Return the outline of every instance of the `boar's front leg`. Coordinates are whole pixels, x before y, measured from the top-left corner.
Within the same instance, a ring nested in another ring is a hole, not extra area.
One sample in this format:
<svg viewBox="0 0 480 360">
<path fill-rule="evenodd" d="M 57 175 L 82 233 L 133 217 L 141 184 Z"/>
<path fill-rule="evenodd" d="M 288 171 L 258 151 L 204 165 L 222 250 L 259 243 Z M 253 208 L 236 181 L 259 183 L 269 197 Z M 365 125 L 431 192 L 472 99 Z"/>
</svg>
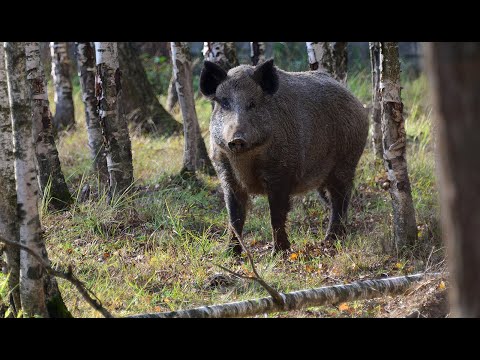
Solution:
<svg viewBox="0 0 480 360">
<path fill-rule="evenodd" d="M 225 201 L 229 217 L 230 243 L 229 247 L 232 249 L 233 253 L 238 255 L 242 253 L 242 248 L 233 229 L 241 236 L 242 236 L 243 227 L 245 222 L 248 202 L 248 194 L 240 188 L 233 188 L 230 186 L 225 186 Z"/>
<path fill-rule="evenodd" d="M 273 254 L 286 250 L 290 249 L 290 243 L 285 229 L 285 225 L 290 207 L 290 194 L 285 187 L 277 187 L 275 188 L 270 188 L 268 192 L 268 198 L 270 210 L 272 231 L 273 233 Z"/>
</svg>

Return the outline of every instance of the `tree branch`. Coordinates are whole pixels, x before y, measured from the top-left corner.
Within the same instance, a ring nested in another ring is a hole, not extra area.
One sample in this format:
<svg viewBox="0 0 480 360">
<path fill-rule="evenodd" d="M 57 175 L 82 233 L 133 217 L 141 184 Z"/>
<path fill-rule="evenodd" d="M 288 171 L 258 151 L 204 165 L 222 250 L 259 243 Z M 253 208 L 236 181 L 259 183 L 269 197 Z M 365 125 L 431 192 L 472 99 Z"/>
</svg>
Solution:
<svg viewBox="0 0 480 360">
<path fill-rule="evenodd" d="M 71 265 L 68 265 L 68 269 L 66 272 L 61 270 L 57 267 L 53 268 L 39 255 L 34 251 L 28 247 L 15 241 L 7 240 L 0 237 L 0 242 L 10 245 L 18 247 L 26 251 L 30 254 L 35 257 L 38 262 L 43 266 L 47 273 L 52 275 L 66 280 L 73 284 L 82 296 L 93 308 L 101 313 L 104 317 L 109 318 L 115 317 L 106 309 L 102 306 L 101 302 L 95 294 L 91 290 L 87 289 L 85 285 L 73 274 Z"/>
<path fill-rule="evenodd" d="M 255 277 L 251 277 L 250 279 L 257 281 L 270 295 L 275 303 L 281 307 L 284 307 L 286 304 L 284 299 L 280 293 L 272 287 L 266 283 L 263 279 L 258 273 L 255 266 L 252 256 L 248 249 L 245 245 L 242 238 L 234 228 L 232 228 L 235 234 L 242 247 L 246 253 L 252 268 L 253 274 L 254 272 Z"/>
<path fill-rule="evenodd" d="M 387 295 L 398 295 L 402 294 L 413 285 L 423 280 L 444 276 L 446 274 L 440 273 L 435 273 L 425 274 L 421 273 L 413 275 L 369 280 L 360 281 L 349 284 L 345 284 L 298 291 L 283 294 L 286 305 L 282 306 L 275 302 L 272 297 L 236 302 L 226 304 L 207 306 L 186 310 L 160 313 L 140 314 L 128 316 L 130 318 L 213 318 L 244 317 L 276 312 L 283 311 L 297 310 L 310 307 L 335 304 L 343 302 L 363 300 L 375 298 Z"/>
</svg>

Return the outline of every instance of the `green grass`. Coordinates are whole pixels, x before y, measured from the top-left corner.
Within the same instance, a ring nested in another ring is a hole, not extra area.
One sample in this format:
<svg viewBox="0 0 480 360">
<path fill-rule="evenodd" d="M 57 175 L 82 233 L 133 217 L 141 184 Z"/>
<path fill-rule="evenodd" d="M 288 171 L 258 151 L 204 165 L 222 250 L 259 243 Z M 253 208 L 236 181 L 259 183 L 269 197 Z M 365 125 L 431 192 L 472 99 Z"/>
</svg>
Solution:
<svg viewBox="0 0 480 360">
<path fill-rule="evenodd" d="M 222 272 L 215 263 L 247 275 L 251 270 L 247 261 L 234 259 L 227 251 L 227 215 L 217 179 L 203 175 L 196 181 L 180 180 L 177 176 L 182 164 L 183 137 L 153 138 L 134 135 L 132 139 L 135 185 L 150 185 L 150 191 L 125 198 L 116 206 L 106 206 L 104 195 L 84 203 L 77 203 L 66 213 L 43 212 L 43 221 L 49 255 L 53 262 L 72 265 L 75 273 L 102 301 L 115 316 L 182 309 L 267 296 L 266 292 L 257 284 L 235 279 L 233 285 L 208 289 L 208 280 L 214 273 Z M 389 194 L 380 188 L 385 173 L 380 163 L 375 165 L 371 148 L 367 147 L 357 170 L 356 185 L 349 214 L 351 232 L 343 243 L 337 243 L 338 254 L 330 256 L 321 251 L 319 244 L 324 235 L 328 214 L 314 192 L 294 199 L 288 222 L 288 230 L 294 255 L 286 258 L 271 255 L 267 247 L 271 237 L 268 203 L 264 197 L 254 197 L 245 228 L 245 240 L 252 250 L 259 271 L 268 283 L 283 292 L 353 281 L 358 279 L 417 272 L 422 271 L 433 246 L 440 248 L 438 221 L 439 211 L 435 179 L 430 107 L 425 98 L 425 77 L 404 84 L 403 94 L 408 142 L 408 162 L 421 244 L 402 258 L 383 254 L 382 243 L 391 236 L 391 207 Z M 91 172 L 81 97 L 77 88 L 74 94 L 77 119 L 77 130 L 61 136 L 58 146 L 64 173 L 71 190 L 76 194 L 84 182 L 96 184 Z M 268 316 L 351 316 L 360 317 L 381 315 L 382 307 L 371 301 L 350 303 L 351 311 L 347 313 L 335 307 L 323 307 L 286 314 L 276 314 Z M 77 317 L 96 317 L 101 316 L 88 306 L 70 284 L 58 280 L 69 310 Z M 349 76 L 349 86 L 365 105 L 370 102 L 370 77 L 368 73 L 361 72 Z M 203 134 L 208 143 L 208 125 L 212 105 L 203 99 L 197 99 L 197 110 Z M 436 251 L 430 262 L 443 259 L 443 251 Z M 0 290 L 5 278 L 0 276 Z"/>
</svg>

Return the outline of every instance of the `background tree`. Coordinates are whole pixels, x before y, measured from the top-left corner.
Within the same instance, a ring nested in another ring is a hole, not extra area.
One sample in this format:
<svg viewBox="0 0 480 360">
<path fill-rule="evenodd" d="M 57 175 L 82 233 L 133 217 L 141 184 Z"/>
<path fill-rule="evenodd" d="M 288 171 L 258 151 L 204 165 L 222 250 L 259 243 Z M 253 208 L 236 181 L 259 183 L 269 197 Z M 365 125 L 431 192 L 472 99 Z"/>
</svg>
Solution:
<svg viewBox="0 0 480 360">
<path fill-rule="evenodd" d="M 322 70 L 327 72 L 338 81 L 346 85 L 347 77 L 347 42 L 307 42 L 306 44 L 308 57 L 310 66 L 310 70 Z"/>
<path fill-rule="evenodd" d="M 184 42 L 171 42 L 172 61 L 174 69 L 178 99 L 183 119 L 184 133 L 184 147 L 183 166 L 181 172 L 183 174 L 194 174 L 199 166 L 198 142 L 203 140 L 201 136 L 200 129 L 195 108 L 191 64 L 191 59 L 188 44 Z"/>
<path fill-rule="evenodd" d="M 251 52 L 250 56 L 252 61 L 252 65 L 256 65 L 260 62 L 266 61 L 265 60 L 265 43 L 263 42 L 250 42 Z"/>
<path fill-rule="evenodd" d="M 17 207 L 16 187 L 14 165 L 13 140 L 8 93 L 7 74 L 5 66 L 5 61 L 4 42 L 0 43 L 0 150 L 0 184 L 2 184 L 2 191 L 0 191 L 0 238 L 6 238 L 14 241 L 18 241 L 18 230 L 16 222 Z M 6 256 L 7 270 L 9 273 L 8 285 L 10 293 L 10 306 L 15 316 L 21 308 L 19 282 L 20 270 L 19 266 L 20 262 L 20 253 L 19 248 L 7 245 L 6 248 Z"/>
<path fill-rule="evenodd" d="M 162 106 L 155 95 L 152 87 L 149 82 L 144 68 L 137 53 L 129 42 L 118 42 L 118 52 L 120 67 L 122 74 L 123 100 L 123 105 L 126 116 L 127 122 L 134 124 L 135 128 L 144 133 L 157 133 L 163 135 L 169 135 L 180 130 L 182 125 L 175 120 Z"/>
<path fill-rule="evenodd" d="M 381 126 L 381 104 L 380 81 L 380 42 L 370 42 L 369 44 L 371 65 L 372 83 L 372 107 L 371 111 L 372 125 L 372 141 L 373 151 L 377 159 L 383 159 L 382 133 Z"/>
<path fill-rule="evenodd" d="M 88 139 L 89 146 L 94 168 L 101 183 L 107 185 L 109 177 L 107 165 L 105 149 L 103 143 L 103 136 L 97 106 L 97 100 L 95 94 L 95 51 L 94 44 L 90 42 L 76 42 L 76 52 L 78 68 L 78 74 L 80 81 L 83 96 L 82 97 L 85 108 L 85 115 Z"/>
<path fill-rule="evenodd" d="M 121 80 L 121 73 L 119 67 L 117 47 L 117 42 L 95 42 L 96 58 L 96 93 L 98 104 L 98 111 L 104 137 L 104 144 L 107 156 L 107 164 L 109 175 L 109 198 L 111 199 L 114 194 L 121 194 L 129 188 L 133 181 L 133 170 L 131 144 L 127 124 L 122 107 L 123 103 Z"/>
<path fill-rule="evenodd" d="M 28 83 L 32 100 L 33 122 L 33 131 L 40 188 L 45 197 L 49 183 L 50 203 L 55 209 L 60 210 L 64 209 L 70 206 L 73 200 L 67 185 L 62 171 L 54 136 L 54 132 L 51 115 L 49 107 L 47 88 L 43 66 L 40 60 L 39 42 L 30 42 L 26 44 L 26 66 Z"/>
<path fill-rule="evenodd" d="M 426 68 L 429 79 L 438 132 L 438 155 L 437 159 L 440 190 L 443 236 L 447 249 L 451 282 L 449 292 L 452 315 L 460 317 L 480 317 L 480 245 L 478 238 L 480 231 L 480 171 L 480 159 L 478 155 L 478 142 L 480 130 L 480 44 L 471 42 L 445 43 L 426 43 Z"/>
<path fill-rule="evenodd" d="M 32 121 L 32 104 L 27 82 L 27 76 L 26 43 L 20 42 L 5 42 L 6 61 L 8 76 L 9 99 L 11 111 L 15 164 L 15 170 L 17 201 L 17 218 L 19 229 L 19 242 L 32 250 L 43 258 L 45 262 L 49 262 L 47 253 L 43 239 L 43 232 L 41 227 L 38 209 L 39 193 L 35 163 L 35 152 Z M 47 274 L 37 259 L 25 250 L 20 250 L 20 295 L 23 312 L 25 316 L 58 317 L 71 316 L 64 304 L 55 279 Z"/>
<path fill-rule="evenodd" d="M 175 74 L 174 76 L 173 68 L 172 70 L 172 75 L 169 84 L 167 94 L 166 107 L 169 112 L 172 112 L 175 106 L 178 102 L 178 95 L 176 89 Z"/>
<path fill-rule="evenodd" d="M 70 69 L 71 65 L 68 55 L 68 47 L 66 42 L 51 42 L 50 44 L 52 60 L 52 73 L 55 93 L 54 97 L 55 103 L 55 114 L 53 120 L 53 122 L 57 130 L 67 129 L 67 130 L 75 125 L 74 109 L 72 93 L 72 87 Z"/>
<path fill-rule="evenodd" d="M 208 60 L 216 63 L 222 67 L 226 72 L 230 69 L 239 65 L 235 47 L 235 43 L 231 42 L 204 42 L 203 55 L 205 60 Z"/>
<path fill-rule="evenodd" d="M 388 252 L 401 250 L 404 246 L 415 244 L 417 237 L 417 230 L 410 184 L 407 167 L 406 154 L 406 135 L 403 114 L 403 104 L 401 98 L 400 73 L 400 66 L 398 48 L 398 42 L 382 42 L 380 46 L 380 86 L 381 99 L 383 156 L 385 169 L 388 174 L 388 179 L 390 183 L 389 190 L 392 199 L 393 213 L 393 223 L 394 235 L 391 243 L 385 243 Z"/>
</svg>

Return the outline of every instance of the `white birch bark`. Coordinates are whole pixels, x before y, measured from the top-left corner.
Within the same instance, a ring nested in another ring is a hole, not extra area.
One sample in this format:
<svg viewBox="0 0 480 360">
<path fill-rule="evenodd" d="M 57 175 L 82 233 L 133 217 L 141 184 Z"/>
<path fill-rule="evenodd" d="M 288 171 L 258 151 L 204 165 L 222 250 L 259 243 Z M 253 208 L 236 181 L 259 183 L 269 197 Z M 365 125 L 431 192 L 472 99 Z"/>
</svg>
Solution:
<svg viewBox="0 0 480 360">
<path fill-rule="evenodd" d="M 380 42 L 370 42 L 369 44 L 371 65 L 372 83 L 372 109 L 371 113 L 372 123 L 372 146 L 375 157 L 379 159 L 383 159 L 382 133 L 381 128 L 381 95 L 379 86 L 380 82 Z"/>
<path fill-rule="evenodd" d="M 326 71 L 332 74 L 330 63 L 331 63 L 330 58 L 330 50 L 327 42 L 306 42 L 307 53 L 309 62 L 310 70 L 317 70 Z"/>
<path fill-rule="evenodd" d="M 204 59 L 216 63 L 220 66 L 227 72 L 230 68 L 238 66 L 239 64 L 236 54 L 235 45 L 233 42 L 204 42 L 203 52 Z"/>
<path fill-rule="evenodd" d="M 257 64 L 265 61 L 265 43 L 263 42 L 250 42 L 250 48 L 251 50 L 250 55 L 252 62 L 252 63 L 255 67 Z"/>
<path fill-rule="evenodd" d="M 54 91 L 55 111 L 53 122 L 57 129 L 65 129 L 67 130 L 75 125 L 74 112 L 74 107 L 72 93 L 72 86 L 70 74 L 70 60 L 68 56 L 67 43 L 65 42 L 51 42 L 50 44 L 52 60 L 52 73 L 55 92 Z"/>
<path fill-rule="evenodd" d="M 78 74 L 82 90 L 82 98 L 85 108 L 86 123 L 88 139 L 88 143 L 94 168 L 96 172 L 101 184 L 108 186 L 108 179 L 109 179 L 105 149 L 103 143 L 104 141 L 97 106 L 97 100 L 95 94 L 95 78 L 96 74 L 95 61 L 95 51 L 94 44 L 90 42 L 76 42 L 76 50 L 78 69 Z"/>
<path fill-rule="evenodd" d="M 7 76 L 5 60 L 4 44 L 2 41 L 0 44 L 0 182 L 2 189 L 0 192 L 0 238 L 3 238 L 18 242 L 19 233 L 16 220 L 17 216 L 16 208 L 17 204 L 15 173 L 14 166 L 13 139 L 8 92 Z M 19 283 L 20 269 L 20 252 L 18 248 L 11 246 L 7 246 L 6 251 L 6 257 L 7 269 L 10 275 L 8 284 L 11 295 L 11 306 L 15 315 L 21 308 Z"/>
<path fill-rule="evenodd" d="M 441 274 L 436 273 L 427 275 L 421 274 L 389 278 L 360 281 L 344 285 L 338 285 L 306 290 L 302 290 L 280 295 L 283 298 L 285 305 L 281 306 L 278 302 L 274 302 L 272 297 L 237 302 L 219 305 L 206 306 L 188 310 L 182 310 L 170 312 L 160 313 L 141 314 L 129 316 L 133 318 L 220 318 L 243 317 L 252 316 L 275 312 L 288 311 L 317 306 L 331 305 L 338 303 L 371 299 L 387 295 L 401 295 L 413 285 L 428 277 L 437 277 Z"/>
<path fill-rule="evenodd" d="M 51 199 L 50 204 L 57 210 L 68 208 L 73 201 L 62 171 L 54 138 L 54 133 L 48 99 L 47 88 L 43 66 L 40 57 L 39 42 L 26 42 L 26 63 L 27 77 L 32 101 L 33 121 L 33 133 L 35 144 L 37 167 L 39 175 L 40 188 L 43 194 L 50 180 L 51 181 L 50 192 Z"/>
<path fill-rule="evenodd" d="M 25 42 L 7 42 L 5 47 L 7 63 L 9 97 L 13 130 L 15 162 L 15 171 L 20 242 L 40 255 L 44 250 L 38 208 L 39 192 L 35 162 L 35 154 L 32 127 L 32 111 L 26 74 Z M 35 316 L 48 317 L 43 281 L 43 268 L 37 260 L 25 251 L 20 250 L 20 293 L 23 312 L 27 316 Z"/>
<path fill-rule="evenodd" d="M 110 199 L 116 194 L 121 194 L 129 188 L 133 181 L 133 170 L 131 145 L 127 123 L 123 112 L 122 103 L 121 73 L 119 67 L 117 48 L 117 42 L 95 42 L 97 72 L 96 79 L 96 86 L 99 116 L 104 136 L 104 144 L 107 156 L 107 166 L 109 174 L 109 193 Z"/>
<path fill-rule="evenodd" d="M 398 43 L 392 42 L 382 42 L 380 48 L 380 85 L 382 117 L 382 138 L 384 163 L 390 185 L 389 189 L 392 200 L 393 214 L 393 238 L 391 244 L 385 244 L 388 252 L 397 252 L 407 245 L 414 245 L 417 239 L 417 228 L 409 178 L 407 169 L 406 152 L 406 135 L 403 114 L 403 104 L 401 99 L 400 68 L 398 49 Z"/>
<path fill-rule="evenodd" d="M 184 134 L 184 152 L 182 173 L 195 173 L 198 161 L 197 147 L 198 137 L 200 134 L 194 100 L 191 66 L 188 44 L 184 42 L 170 42 L 171 46 L 172 60 L 175 77 L 177 93 L 183 120 Z"/>
</svg>

